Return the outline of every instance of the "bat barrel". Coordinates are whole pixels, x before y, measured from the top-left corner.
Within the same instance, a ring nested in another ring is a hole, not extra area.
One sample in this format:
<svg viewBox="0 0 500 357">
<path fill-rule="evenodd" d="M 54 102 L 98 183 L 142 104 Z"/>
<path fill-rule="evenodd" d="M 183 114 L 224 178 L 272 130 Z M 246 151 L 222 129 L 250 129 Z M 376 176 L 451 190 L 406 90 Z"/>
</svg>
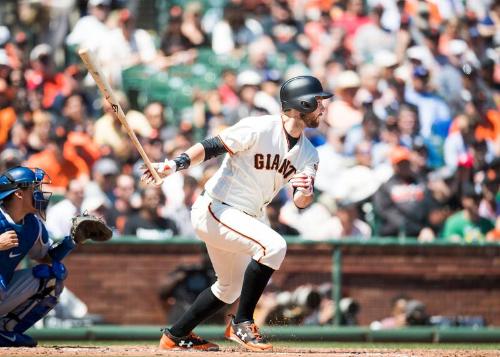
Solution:
<svg viewBox="0 0 500 357">
<path fill-rule="evenodd" d="M 161 184 L 162 180 L 159 176 L 157 172 L 153 167 L 149 158 L 138 140 L 136 135 L 128 123 L 124 113 L 109 84 L 93 57 L 92 53 L 87 48 L 83 48 L 78 51 L 79 55 L 92 76 L 102 94 L 111 106 L 114 114 L 120 121 L 125 128 L 134 145 L 137 149 L 149 171 L 151 172 L 157 184 Z"/>
</svg>

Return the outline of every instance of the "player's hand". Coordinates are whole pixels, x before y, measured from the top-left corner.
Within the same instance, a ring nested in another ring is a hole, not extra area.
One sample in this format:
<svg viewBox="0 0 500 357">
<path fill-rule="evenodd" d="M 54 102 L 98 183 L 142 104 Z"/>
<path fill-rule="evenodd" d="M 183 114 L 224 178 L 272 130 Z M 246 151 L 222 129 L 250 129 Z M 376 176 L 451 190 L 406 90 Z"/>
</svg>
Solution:
<svg viewBox="0 0 500 357">
<path fill-rule="evenodd" d="M 17 247 L 19 244 L 17 235 L 15 231 L 11 230 L 0 234 L 0 251 L 6 250 Z"/>
<path fill-rule="evenodd" d="M 165 160 L 164 162 L 156 163 L 152 163 L 153 168 L 158 174 L 162 178 L 166 177 L 170 175 L 175 172 L 177 168 L 176 163 L 172 160 Z M 141 175 L 141 180 L 146 182 L 148 184 L 156 182 L 150 170 L 149 170 L 144 163 L 141 167 L 141 170 L 144 170 L 142 177 Z"/>
<path fill-rule="evenodd" d="M 312 195 L 313 193 L 313 187 L 314 181 L 313 177 L 310 176 L 305 173 L 301 172 L 294 175 L 290 180 L 291 185 L 298 191 L 302 192 L 303 195 L 308 196 Z"/>
</svg>

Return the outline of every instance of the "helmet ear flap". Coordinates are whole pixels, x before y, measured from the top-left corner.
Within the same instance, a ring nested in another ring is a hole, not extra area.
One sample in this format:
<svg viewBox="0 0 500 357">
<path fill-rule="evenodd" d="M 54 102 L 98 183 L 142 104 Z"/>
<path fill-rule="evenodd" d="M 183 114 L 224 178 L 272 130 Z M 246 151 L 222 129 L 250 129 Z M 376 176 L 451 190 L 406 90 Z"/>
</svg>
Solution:
<svg viewBox="0 0 500 357">
<path fill-rule="evenodd" d="M 301 100 L 300 102 L 300 106 L 302 109 L 301 113 L 302 112 L 306 113 L 310 113 L 316 110 L 317 106 L 317 102 L 315 97 L 313 97 L 305 100 Z"/>
</svg>

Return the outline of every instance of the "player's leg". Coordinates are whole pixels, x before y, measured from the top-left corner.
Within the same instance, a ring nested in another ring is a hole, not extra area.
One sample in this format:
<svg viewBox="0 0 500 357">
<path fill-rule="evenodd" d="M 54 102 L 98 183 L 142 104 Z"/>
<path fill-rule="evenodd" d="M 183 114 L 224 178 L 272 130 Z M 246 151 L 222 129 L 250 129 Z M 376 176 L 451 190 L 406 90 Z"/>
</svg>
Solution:
<svg viewBox="0 0 500 357">
<path fill-rule="evenodd" d="M 33 324 L 47 314 L 57 303 L 57 299 L 62 289 L 62 282 L 56 283 L 56 279 L 39 279 L 34 277 L 31 269 L 24 269 L 15 272 L 13 277 L 9 284 L 5 299 L 0 302 L 0 345 L 5 347 L 22 346 L 31 347 L 36 346 L 37 342 L 23 333 L 33 325 Z"/>
<path fill-rule="evenodd" d="M 229 339 L 241 344 L 250 350 L 257 351 L 268 350 L 272 349 L 272 345 L 268 342 L 266 338 L 262 336 L 254 322 L 253 317 L 256 306 L 274 270 L 269 267 L 257 262 L 252 259 L 246 268 L 244 275 L 243 283 L 237 315 L 231 319 L 226 329 L 225 336 Z"/>
<path fill-rule="evenodd" d="M 248 256 L 230 252 L 216 248 L 207 245 L 207 250 L 218 279 L 213 285 L 202 292 L 191 306 L 170 329 L 164 329 L 164 333 L 160 342 L 160 347 L 166 349 L 188 349 L 211 350 L 217 350 L 218 346 L 200 338 L 192 333 L 192 330 L 200 323 L 211 316 L 227 304 L 233 303 L 240 295 L 242 279 L 249 258 Z"/>
<path fill-rule="evenodd" d="M 282 237 L 262 222 L 238 210 L 215 201 L 210 204 L 208 208 L 210 215 L 206 223 L 206 229 L 208 234 L 199 236 L 208 244 L 222 249 L 247 255 L 253 257 L 245 267 L 245 271 L 241 276 L 242 282 L 241 295 L 237 315 L 230 323 L 226 332 L 226 336 L 252 350 L 265 350 L 273 348 L 259 333 L 253 321 L 253 316 L 256 305 L 274 271 L 280 267 L 286 252 L 286 243 Z"/>
</svg>

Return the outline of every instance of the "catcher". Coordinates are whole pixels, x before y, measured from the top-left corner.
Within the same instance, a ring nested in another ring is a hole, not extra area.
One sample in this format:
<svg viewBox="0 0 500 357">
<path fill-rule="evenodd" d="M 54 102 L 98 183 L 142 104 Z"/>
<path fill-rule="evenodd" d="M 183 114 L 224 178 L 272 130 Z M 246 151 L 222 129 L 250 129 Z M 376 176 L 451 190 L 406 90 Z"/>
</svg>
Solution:
<svg viewBox="0 0 500 357">
<path fill-rule="evenodd" d="M 43 185 L 51 182 L 43 170 L 17 166 L 0 174 L 0 347 L 34 347 L 38 343 L 24 332 L 54 308 L 63 289 L 63 282 L 67 275 L 66 269 L 61 262 L 76 246 L 88 239 L 101 241 L 111 239 L 112 231 L 98 218 L 87 215 L 74 217 L 70 235 L 53 245 L 40 218 L 45 219 L 45 212 L 51 196 L 51 192 L 43 191 Z M 31 268 L 15 270 L 17 266 L 27 256 L 42 263 Z"/>
</svg>

